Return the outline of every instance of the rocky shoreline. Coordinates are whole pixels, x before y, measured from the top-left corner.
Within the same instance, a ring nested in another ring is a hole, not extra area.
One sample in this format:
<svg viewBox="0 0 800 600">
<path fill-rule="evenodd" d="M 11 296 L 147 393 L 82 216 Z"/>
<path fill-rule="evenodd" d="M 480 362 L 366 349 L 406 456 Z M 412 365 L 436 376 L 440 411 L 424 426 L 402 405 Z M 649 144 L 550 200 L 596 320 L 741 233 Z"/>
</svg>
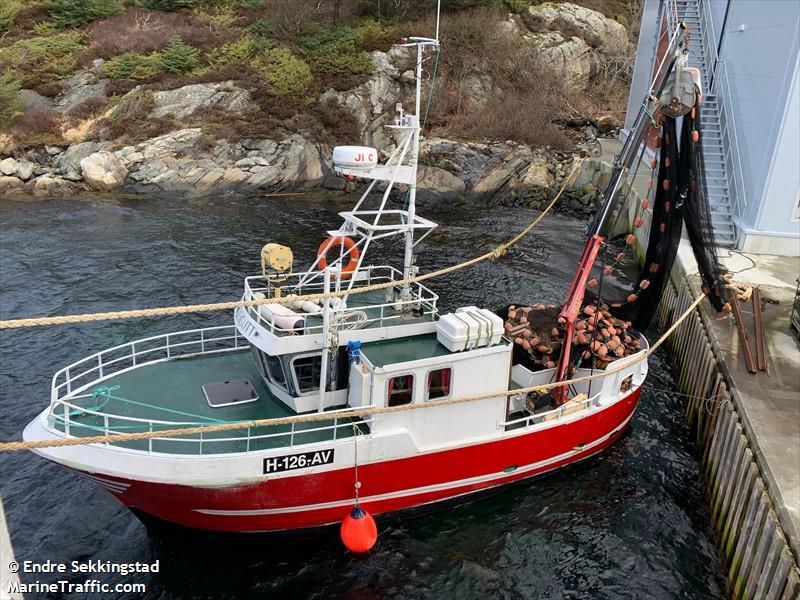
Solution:
<svg viewBox="0 0 800 600">
<path fill-rule="evenodd" d="M 253 106 L 251 94 L 231 81 L 189 84 L 175 89 L 155 91 L 137 87 L 113 103 L 101 117 L 112 122 L 131 117 L 170 120 L 174 130 L 131 145 L 119 139 L 103 139 L 91 133 L 96 119 L 76 124 L 63 134 L 72 144 L 19 148 L 0 142 L 0 195 L 64 196 L 94 192 L 105 192 L 196 197 L 229 194 L 271 193 L 317 189 L 348 190 L 354 185 L 334 176 L 330 158 L 332 148 L 299 133 L 278 134 L 267 137 L 226 139 L 220 132 L 210 135 L 204 128 L 207 111 L 238 116 Z M 509 141 L 463 141 L 434 138 L 425 139 L 421 147 L 418 198 L 421 203 L 455 199 L 474 200 L 509 206 L 541 208 L 571 171 L 576 157 L 587 158 L 570 192 L 570 210 L 577 213 L 589 212 L 605 177 L 597 136 L 613 133 L 613 123 L 584 121 L 571 128 L 577 143 L 571 152 L 532 147 Z M 546 67 L 570 86 L 582 85 L 603 56 L 622 52 L 628 41 L 624 26 L 595 12 L 575 5 L 547 3 L 533 7 L 522 15 L 510 15 L 503 27 L 506 33 L 535 48 Z M 414 86 L 413 57 L 405 50 L 396 46 L 387 52 L 371 52 L 374 72 L 368 81 L 348 91 L 325 90 L 321 99 L 348 112 L 359 130 L 346 143 L 363 140 L 385 157 L 395 148 L 395 141 L 384 127 L 393 116 L 394 104 L 408 98 Z M 97 59 L 90 69 L 69 78 L 57 99 L 43 98 L 31 90 L 20 91 L 27 104 L 60 113 L 104 94 L 109 80 L 103 77 L 102 60 Z M 473 78 L 466 81 L 472 100 L 490 110 L 494 100 L 504 93 L 489 81 Z"/>
<path fill-rule="evenodd" d="M 51 146 L 26 152 L 21 159 L 7 157 L 0 162 L 0 196 L 58 197 L 91 193 L 143 194 L 156 197 L 180 197 L 191 198 L 231 194 L 243 195 L 317 190 L 352 191 L 357 184 L 334 175 L 326 150 L 296 134 L 282 140 L 242 140 L 236 143 L 220 140 L 208 151 L 197 153 L 194 145 L 202 134 L 199 128 L 176 131 L 134 146 L 127 146 L 115 151 L 100 143 L 84 142 L 64 148 Z M 534 149 L 510 142 L 462 142 L 433 138 L 422 142 L 417 201 L 421 204 L 458 200 L 473 201 L 512 207 L 543 208 L 570 174 L 579 155 L 567 152 Z M 600 191 L 607 182 L 610 168 L 597 157 L 584 157 L 579 173 L 567 190 L 567 198 L 557 210 L 578 215 L 591 213 Z"/>
</svg>

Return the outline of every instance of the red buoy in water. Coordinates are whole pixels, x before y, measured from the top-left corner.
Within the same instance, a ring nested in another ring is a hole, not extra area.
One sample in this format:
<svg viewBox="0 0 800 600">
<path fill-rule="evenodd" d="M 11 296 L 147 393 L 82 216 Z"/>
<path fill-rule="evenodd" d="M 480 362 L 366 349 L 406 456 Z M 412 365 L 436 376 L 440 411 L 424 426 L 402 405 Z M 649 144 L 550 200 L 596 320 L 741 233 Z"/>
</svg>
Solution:
<svg viewBox="0 0 800 600">
<path fill-rule="evenodd" d="M 341 526 L 340 533 L 341 538 L 345 546 L 352 552 L 361 553 L 369 551 L 375 544 L 378 536 L 376 523 L 373 518 L 368 512 L 358 505 L 356 505 L 343 521 Z"/>
</svg>

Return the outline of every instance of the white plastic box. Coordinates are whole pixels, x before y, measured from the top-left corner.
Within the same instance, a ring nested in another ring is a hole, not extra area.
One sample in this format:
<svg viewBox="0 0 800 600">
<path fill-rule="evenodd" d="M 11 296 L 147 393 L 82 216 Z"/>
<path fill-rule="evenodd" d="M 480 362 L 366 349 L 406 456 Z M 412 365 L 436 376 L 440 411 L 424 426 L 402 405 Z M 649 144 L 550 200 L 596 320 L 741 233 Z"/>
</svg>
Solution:
<svg viewBox="0 0 800 600">
<path fill-rule="evenodd" d="M 504 332 L 502 319 L 489 310 L 471 306 L 457 309 L 456 312 L 443 315 L 437 323 L 437 340 L 451 352 L 455 352 L 494 345 L 499 343 Z"/>
</svg>

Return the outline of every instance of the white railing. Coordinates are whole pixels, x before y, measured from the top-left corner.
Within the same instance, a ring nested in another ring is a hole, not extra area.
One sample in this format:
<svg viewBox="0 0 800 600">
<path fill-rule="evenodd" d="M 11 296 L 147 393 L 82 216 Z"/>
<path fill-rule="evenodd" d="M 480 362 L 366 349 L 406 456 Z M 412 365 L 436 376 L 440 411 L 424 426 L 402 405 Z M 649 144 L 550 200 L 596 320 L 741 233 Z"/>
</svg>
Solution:
<svg viewBox="0 0 800 600">
<path fill-rule="evenodd" d="M 249 344 L 233 325 L 229 325 L 176 332 L 140 339 L 110 348 L 88 356 L 59 370 L 53 377 L 51 388 L 51 404 L 71 395 L 116 373 L 145 364 L 182 356 L 233 351 L 249 348 Z"/>
<path fill-rule="evenodd" d="M 355 313 L 366 313 L 366 318 L 358 322 L 358 327 L 364 327 L 376 323 L 382 326 L 405 317 L 406 309 L 418 309 L 420 317 L 434 319 L 438 312 L 437 306 L 438 295 L 428 288 L 419 283 L 411 285 L 411 293 L 408 300 L 389 300 L 379 303 L 349 307 L 344 306 L 331 308 L 331 325 L 334 330 L 348 328 L 352 323 L 346 316 Z M 299 280 L 304 274 L 294 274 L 278 286 L 266 280 L 263 276 L 253 276 L 245 278 L 243 301 L 256 300 L 256 294 L 263 294 L 267 298 L 276 297 L 276 287 L 279 287 L 281 296 L 285 297 L 291 294 L 297 295 L 297 301 L 301 301 L 304 294 L 323 293 L 323 281 L 313 281 L 299 284 Z M 273 320 L 264 316 L 258 305 L 245 309 L 248 315 L 259 325 L 277 336 L 302 334 L 304 335 L 322 333 L 323 327 L 321 320 L 317 323 L 309 322 L 308 316 L 321 316 L 298 311 L 298 320 L 302 320 L 302 325 L 291 328 L 278 326 Z M 398 280 L 402 275 L 400 271 L 388 266 L 371 266 L 360 269 L 354 289 Z"/>
<path fill-rule="evenodd" d="M 567 403 L 559 407 L 543 412 L 526 416 L 512 420 L 500 423 L 499 428 L 519 427 L 526 428 L 548 421 L 559 421 L 566 417 L 580 412 L 593 406 L 600 407 L 600 398 L 602 392 L 591 397 L 575 402 Z"/>
<path fill-rule="evenodd" d="M 723 158 L 728 184 L 728 189 L 732 214 L 737 237 L 740 230 L 744 210 L 747 204 L 741 156 L 739 146 L 738 136 L 732 102 L 732 93 L 726 60 L 718 60 L 713 80 L 714 84 L 713 92 L 717 100 L 721 139 L 724 153 Z"/>
<path fill-rule="evenodd" d="M 325 412 L 331 417 L 332 424 L 300 430 L 293 421 L 289 426 L 289 430 L 272 433 L 254 433 L 253 429 L 260 430 L 268 427 L 246 427 L 246 434 L 232 437 L 210 437 L 202 432 L 198 434 L 176 437 L 156 437 L 125 442 L 105 442 L 105 446 L 119 446 L 131 451 L 141 451 L 150 453 L 184 454 L 199 455 L 245 453 L 272 448 L 291 448 L 321 441 L 336 441 L 342 438 L 342 429 L 358 431 L 360 426 L 371 427 L 373 417 L 354 420 L 349 416 L 340 421 L 339 413 L 353 410 L 348 407 Z M 48 417 L 49 426 L 69 436 L 80 437 L 80 434 L 112 436 L 124 433 L 153 432 L 160 430 L 215 425 L 208 422 L 170 421 L 147 419 L 111 414 L 81 406 L 73 402 L 59 400 L 53 403 Z M 328 432 L 328 435 L 316 436 L 310 441 L 300 442 L 304 436 Z M 90 399 L 92 394 L 83 394 L 71 400 Z M 85 418 L 95 419 L 96 423 L 81 422 Z M 174 444 L 184 445 L 178 452 Z M 373 408 L 373 404 L 362 408 Z M 163 446 L 173 446 L 169 450 Z M 220 445 L 229 444 L 227 448 Z"/>
</svg>

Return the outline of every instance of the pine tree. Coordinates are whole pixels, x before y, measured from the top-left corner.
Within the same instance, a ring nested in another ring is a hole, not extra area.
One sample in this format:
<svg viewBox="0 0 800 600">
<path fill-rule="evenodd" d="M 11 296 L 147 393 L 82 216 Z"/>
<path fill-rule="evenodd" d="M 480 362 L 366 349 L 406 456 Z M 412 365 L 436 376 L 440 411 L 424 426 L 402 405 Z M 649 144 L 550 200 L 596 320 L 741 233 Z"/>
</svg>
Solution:
<svg viewBox="0 0 800 600">
<path fill-rule="evenodd" d="M 56 25 L 63 28 L 75 28 L 83 26 L 90 22 L 118 14 L 122 12 L 123 6 L 119 0 L 48 0 L 46 5 L 49 13 Z"/>
<path fill-rule="evenodd" d="M 160 59 L 162 67 L 164 71 L 176 74 L 185 74 L 191 72 L 198 64 L 199 49 L 192 47 L 176 37 L 171 39 L 168 45 L 160 54 Z"/>
<path fill-rule="evenodd" d="M 18 99 L 17 94 L 20 88 L 19 82 L 13 79 L 8 75 L 0 75 L 0 132 L 14 118 L 23 107 L 23 103 Z"/>
</svg>

